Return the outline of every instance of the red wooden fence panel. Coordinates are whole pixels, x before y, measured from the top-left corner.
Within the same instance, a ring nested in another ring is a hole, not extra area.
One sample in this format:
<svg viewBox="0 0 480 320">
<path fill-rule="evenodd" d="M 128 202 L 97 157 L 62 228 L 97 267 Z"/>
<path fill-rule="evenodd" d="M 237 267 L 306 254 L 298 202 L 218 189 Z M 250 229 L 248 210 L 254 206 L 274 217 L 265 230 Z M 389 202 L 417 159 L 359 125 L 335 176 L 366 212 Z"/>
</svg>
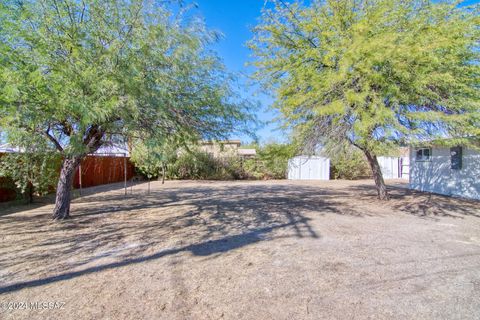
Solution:
<svg viewBox="0 0 480 320">
<path fill-rule="evenodd" d="M 76 172 L 74 179 L 74 188 L 80 188 L 79 173 L 80 169 L 82 173 L 81 180 L 83 188 L 117 182 L 123 182 L 125 178 L 125 162 L 127 169 L 127 180 L 131 179 L 135 173 L 134 165 L 130 162 L 128 158 L 123 157 L 103 156 L 88 156 L 81 162 L 81 168 Z"/>
</svg>

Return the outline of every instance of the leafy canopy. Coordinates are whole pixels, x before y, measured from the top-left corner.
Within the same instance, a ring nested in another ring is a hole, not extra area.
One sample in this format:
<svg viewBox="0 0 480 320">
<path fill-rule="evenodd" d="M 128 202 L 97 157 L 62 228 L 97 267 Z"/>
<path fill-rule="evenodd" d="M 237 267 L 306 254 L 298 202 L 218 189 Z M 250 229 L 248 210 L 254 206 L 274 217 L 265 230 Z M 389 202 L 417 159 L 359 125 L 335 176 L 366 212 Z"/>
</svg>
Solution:
<svg viewBox="0 0 480 320">
<path fill-rule="evenodd" d="M 396 0 L 313 0 L 307 7 L 300 2 L 289 3 L 280 0 L 273 2 L 273 8 L 263 10 L 261 23 L 254 29 L 255 36 L 250 45 L 257 59 L 255 64 L 258 68 L 256 76 L 267 88 L 275 90 L 277 97 L 275 105 L 281 112 L 286 126 L 292 128 L 299 138 L 311 149 L 324 138 L 335 141 L 346 140 L 365 150 L 378 154 L 399 143 L 454 136 L 450 143 L 469 142 L 464 137 L 480 135 L 479 72 L 479 6 L 458 6 L 458 1 Z"/>
</svg>

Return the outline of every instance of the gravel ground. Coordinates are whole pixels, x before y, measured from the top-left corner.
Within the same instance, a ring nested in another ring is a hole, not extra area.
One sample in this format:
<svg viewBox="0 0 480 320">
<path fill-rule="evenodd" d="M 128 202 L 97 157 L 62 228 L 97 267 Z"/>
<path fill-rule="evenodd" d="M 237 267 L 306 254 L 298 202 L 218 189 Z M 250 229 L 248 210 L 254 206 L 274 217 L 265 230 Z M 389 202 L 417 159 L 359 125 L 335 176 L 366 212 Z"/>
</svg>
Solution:
<svg viewBox="0 0 480 320">
<path fill-rule="evenodd" d="M 59 223 L 49 221 L 52 205 L 47 203 L 29 207 L 1 208 L 0 223 L 0 319 L 334 319 L 480 319 L 480 203 L 410 191 L 399 181 L 390 182 L 391 202 L 378 202 L 371 181 L 338 181 L 314 182 L 296 181 L 213 182 L 169 181 L 164 184 L 152 182 L 150 195 L 146 193 L 147 184 L 138 184 L 126 198 L 119 184 L 84 190 L 88 195 L 76 199 L 72 205 L 73 219 Z"/>
</svg>

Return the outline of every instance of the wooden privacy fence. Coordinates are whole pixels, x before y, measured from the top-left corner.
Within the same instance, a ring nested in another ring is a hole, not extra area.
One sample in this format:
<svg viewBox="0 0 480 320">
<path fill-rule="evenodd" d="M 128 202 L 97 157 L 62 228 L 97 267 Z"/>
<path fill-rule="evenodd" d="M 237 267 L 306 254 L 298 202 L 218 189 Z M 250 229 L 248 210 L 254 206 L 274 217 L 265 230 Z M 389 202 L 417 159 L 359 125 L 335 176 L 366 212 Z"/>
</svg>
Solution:
<svg viewBox="0 0 480 320">
<path fill-rule="evenodd" d="M 80 181 L 83 188 L 118 182 L 123 182 L 125 179 L 130 180 L 135 174 L 135 166 L 130 162 L 128 157 L 102 156 L 87 156 L 82 162 L 80 168 L 76 171 L 73 184 L 73 188 L 80 188 Z M 11 179 L 4 177 L 0 177 L 0 202 L 15 200 L 17 196 L 16 192 L 15 185 Z M 79 173 L 81 169 L 81 180 Z"/>
<path fill-rule="evenodd" d="M 74 188 L 83 188 L 106 184 L 125 181 L 125 177 L 128 180 L 134 176 L 135 172 L 134 165 L 128 160 L 130 158 L 110 156 L 87 156 L 82 162 L 75 175 L 73 184 Z M 79 171 L 82 173 L 80 178 Z"/>
</svg>

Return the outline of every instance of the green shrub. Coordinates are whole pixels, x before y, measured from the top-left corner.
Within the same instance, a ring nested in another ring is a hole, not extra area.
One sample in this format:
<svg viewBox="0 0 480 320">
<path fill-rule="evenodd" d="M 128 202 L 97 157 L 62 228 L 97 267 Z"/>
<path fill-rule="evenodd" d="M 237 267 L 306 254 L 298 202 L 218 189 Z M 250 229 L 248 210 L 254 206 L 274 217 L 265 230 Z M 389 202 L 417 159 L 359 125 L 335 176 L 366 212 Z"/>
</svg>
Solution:
<svg viewBox="0 0 480 320">
<path fill-rule="evenodd" d="M 245 172 L 245 175 L 247 179 L 265 179 L 265 171 L 262 162 L 257 158 L 252 158 L 250 159 L 246 159 L 243 163 L 243 168 Z"/>
<path fill-rule="evenodd" d="M 10 178 L 15 184 L 17 191 L 21 194 L 31 203 L 34 194 L 41 195 L 47 194 L 53 190 L 58 180 L 61 163 L 61 157 L 58 153 L 52 152 L 35 152 L 19 153 L 8 153 L 2 156 L 0 160 L 0 176 Z"/>
<path fill-rule="evenodd" d="M 252 179 L 283 179 L 286 177 L 288 165 L 288 161 L 294 154 L 294 147 L 290 144 L 271 143 L 261 147 L 255 146 L 257 150 L 257 157 L 252 159 L 248 159 L 244 161 L 243 166 L 246 176 Z"/>
<path fill-rule="evenodd" d="M 358 150 L 351 148 L 342 148 L 336 153 L 331 155 L 331 178 L 336 179 L 343 179 L 352 180 L 365 178 L 370 177 L 370 168 L 367 162 L 363 153 Z"/>
<path fill-rule="evenodd" d="M 227 157 L 223 158 L 215 159 L 216 165 L 216 174 L 214 178 L 222 180 L 235 179 L 237 180 L 242 179 L 248 179 L 249 177 L 244 167 L 244 161 L 239 157 Z"/>
<path fill-rule="evenodd" d="M 288 161 L 293 155 L 293 149 L 290 145 L 273 143 L 262 147 L 254 146 L 258 151 L 256 158 L 244 159 L 234 156 L 215 158 L 204 152 L 196 150 L 181 153 L 167 163 L 166 177 L 169 179 L 210 179 L 214 180 L 249 179 L 282 179 L 286 176 Z"/>
<path fill-rule="evenodd" d="M 167 177 L 171 178 L 182 179 L 206 179 L 210 178 L 215 175 L 216 171 L 216 164 L 214 159 L 209 155 L 205 153 L 201 152 L 185 152 L 178 156 L 176 160 L 168 166 L 167 173 Z"/>
</svg>

